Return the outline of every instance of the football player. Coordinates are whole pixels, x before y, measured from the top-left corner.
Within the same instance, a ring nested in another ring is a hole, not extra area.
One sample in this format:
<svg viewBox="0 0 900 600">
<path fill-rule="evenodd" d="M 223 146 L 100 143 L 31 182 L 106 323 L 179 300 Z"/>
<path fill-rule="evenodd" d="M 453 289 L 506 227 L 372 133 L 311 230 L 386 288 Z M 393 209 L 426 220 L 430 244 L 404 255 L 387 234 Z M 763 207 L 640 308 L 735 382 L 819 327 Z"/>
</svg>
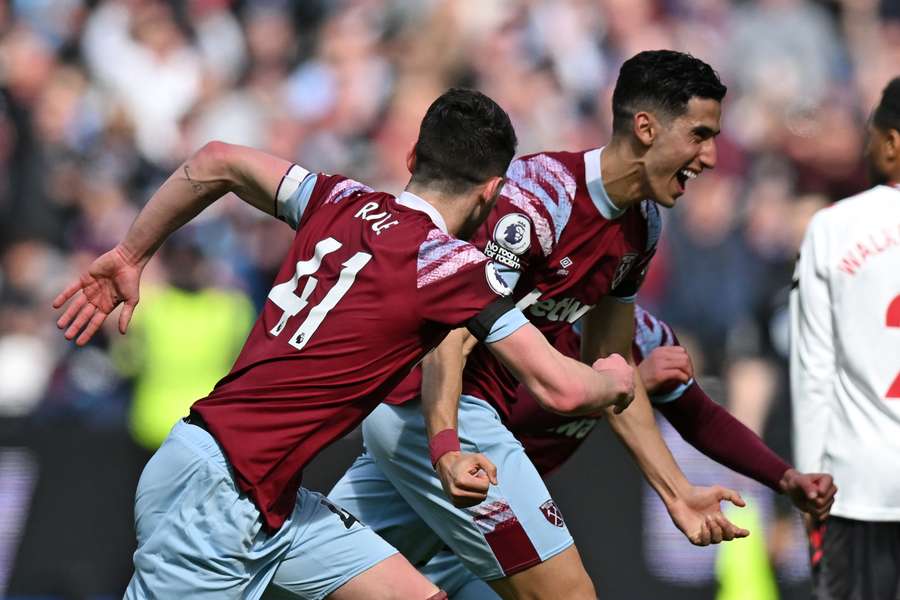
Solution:
<svg viewBox="0 0 900 600">
<path fill-rule="evenodd" d="M 450 329 L 466 325 L 544 399 L 567 405 L 626 408 L 633 394 L 633 373 L 621 358 L 598 362 L 601 373 L 557 353 L 511 302 L 508 286 L 490 261 L 473 246 L 454 237 L 470 235 L 494 204 L 517 141 L 506 112 L 483 94 L 459 89 L 446 92 L 431 105 L 421 124 L 418 142 L 407 158 L 412 178 L 399 198 L 375 191 L 344 176 L 315 173 L 254 149 L 211 142 L 179 167 L 152 197 L 119 245 L 93 262 L 84 274 L 55 299 L 55 308 L 71 302 L 57 323 L 67 338 L 85 344 L 115 307 L 124 303 L 118 326 L 124 334 L 139 299 L 139 283 L 143 268 L 166 237 L 228 191 L 298 230 L 264 307 L 230 373 L 177 424 L 143 470 L 135 498 L 135 519 L 138 545 L 126 598 L 259 598 L 264 592 L 306 598 L 412 599 L 446 597 L 385 542 L 338 505 L 300 486 L 303 469 L 324 447 L 352 430 Z M 472 456 L 472 469 L 482 465 L 494 477 L 490 464 Z"/>
<path fill-rule="evenodd" d="M 542 152 L 513 161 L 499 200 L 473 242 L 498 263 L 520 309 L 552 342 L 580 319 L 584 327 L 580 355 L 586 363 L 614 353 L 631 358 L 635 297 L 660 235 L 659 207 L 673 207 L 691 180 L 716 164 L 715 138 L 720 128 L 721 101 L 727 90 L 709 65 L 687 54 L 664 50 L 641 52 L 622 64 L 613 96 L 613 135 L 607 146 L 580 152 Z M 423 562 L 446 543 L 472 572 L 488 582 L 505 598 L 557 598 L 561 588 L 571 600 L 597 597 L 567 528 L 541 509 L 552 501 L 540 475 L 513 434 L 505 426 L 516 400 L 517 376 L 477 345 L 464 363 L 464 332 L 455 332 L 423 363 L 424 383 L 417 375 L 406 382 L 362 424 L 366 449 L 328 496 L 360 513 L 362 519 L 393 542 L 415 565 Z M 678 526 L 692 543 L 706 545 L 749 535 L 725 519 L 718 504 L 723 499 L 742 506 L 740 495 L 721 487 L 701 488 L 689 484 L 660 436 L 644 387 L 638 382 L 634 405 L 621 415 L 609 415 L 610 425 L 624 442 Z M 500 470 L 499 484 L 494 486 L 465 460 L 470 451 L 484 454 Z M 432 453 L 425 457 L 418 449 L 428 442 Z"/>
<path fill-rule="evenodd" d="M 900 228 L 900 76 L 887 84 L 869 122 L 866 158 L 873 187 L 817 213 L 809 224 L 797 264 L 791 300 L 791 378 L 796 462 L 802 469 L 831 469 L 843 489 L 827 522 L 810 519 L 813 596 L 818 600 L 857 598 L 892 600 L 900 597 L 900 478 L 896 472 L 900 456 Z"/>
<path fill-rule="evenodd" d="M 635 334 L 632 352 L 653 407 L 663 415 L 686 441 L 714 460 L 788 497 L 795 507 L 819 521 L 828 517 L 837 489 L 830 475 L 819 473 L 801 474 L 766 446 L 759 437 L 708 396 L 694 379 L 691 359 L 668 325 L 637 305 L 635 309 Z M 506 423 L 542 476 L 546 477 L 565 463 L 584 442 L 599 420 L 594 417 L 565 417 L 545 411 L 523 385 L 517 388 L 517 400 Z M 452 600 L 497 600 L 497 595 L 490 587 L 465 568 L 460 560 L 448 550 L 443 550 L 419 570 L 447 592 Z M 556 348 L 568 356 L 579 357 L 580 341 L 576 326 L 557 338 Z M 552 518 L 562 520 L 562 514 L 554 504 L 545 508 Z"/>
</svg>

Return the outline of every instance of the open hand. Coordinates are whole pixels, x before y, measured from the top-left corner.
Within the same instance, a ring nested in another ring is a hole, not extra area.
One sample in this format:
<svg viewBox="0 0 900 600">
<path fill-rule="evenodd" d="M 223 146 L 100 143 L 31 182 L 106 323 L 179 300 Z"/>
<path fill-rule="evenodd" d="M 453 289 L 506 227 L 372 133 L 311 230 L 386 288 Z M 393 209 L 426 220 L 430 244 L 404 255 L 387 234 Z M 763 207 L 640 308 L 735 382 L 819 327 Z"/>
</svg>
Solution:
<svg viewBox="0 0 900 600">
<path fill-rule="evenodd" d="M 667 507 L 674 523 L 694 545 L 705 546 L 748 536 L 750 532 L 731 523 L 721 511 L 720 502 L 726 500 L 739 507 L 747 506 L 738 492 L 720 486 L 704 487 L 694 486 L 687 495 L 677 500 Z"/>
<path fill-rule="evenodd" d="M 139 283 L 143 265 L 128 258 L 124 250 L 119 246 L 97 258 L 82 275 L 54 299 L 53 308 L 58 309 L 71 299 L 72 301 L 57 322 L 58 328 L 66 330 L 64 335 L 66 339 L 71 340 L 77 336 L 76 344 L 82 346 L 87 343 L 98 330 L 109 314 L 120 304 L 125 303 L 118 320 L 119 332 L 125 333 L 139 299 Z"/>
<path fill-rule="evenodd" d="M 479 453 L 464 453 L 455 451 L 446 453 L 440 457 L 435 465 L 436 471 L 441 481 L 444 491 L 456 507 L 461 508 L 475 506 L 486 499 L 490 484 L 497 484 L 497 470 L 494 464 L 485 456 Z"/>
</svg>

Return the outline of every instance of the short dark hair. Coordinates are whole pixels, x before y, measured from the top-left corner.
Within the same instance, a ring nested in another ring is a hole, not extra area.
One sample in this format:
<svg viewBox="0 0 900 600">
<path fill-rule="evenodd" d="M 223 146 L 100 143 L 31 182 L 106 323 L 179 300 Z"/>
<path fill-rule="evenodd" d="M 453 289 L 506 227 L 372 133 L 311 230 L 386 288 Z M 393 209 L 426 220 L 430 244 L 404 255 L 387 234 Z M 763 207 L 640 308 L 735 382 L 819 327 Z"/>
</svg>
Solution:
<svg viewBox="0 0 900 600">
<path fill-rule="evenodd" d="M 691 98 L 696 97 L 721 101 L 727 90 L 720 80 L 718 74 L 707 63 L 688 54 L 669 50 L 642 51 L 626 61 L 620 69 L 612 100 L 614 134 L 623 134 L 631 130 L 634 115 L 642 110 L 661 112 L 667 117 L 677 117 L 684 113 Z"/>
<path fill-rule="evenodd" d="M 462 193 L 492 177 L 504 175 L 515 153 L 517 138 L 507 113 L 489 97 L 477 91 L 463 88 L 450 88 L 433 102 L 423 118 L 415 148 L 416 159 L 411 180 L 422 185 L 435 187 L 447 193 Z"/>
<path fill-rule="evenodd" d="M 897 77 L 890 81 L 883 91 L 882 97 L 872 116 L 872 122 L 875 127 L 885 132 L 891 129 L 900 131 L 900 77 Z"/>
</svg>

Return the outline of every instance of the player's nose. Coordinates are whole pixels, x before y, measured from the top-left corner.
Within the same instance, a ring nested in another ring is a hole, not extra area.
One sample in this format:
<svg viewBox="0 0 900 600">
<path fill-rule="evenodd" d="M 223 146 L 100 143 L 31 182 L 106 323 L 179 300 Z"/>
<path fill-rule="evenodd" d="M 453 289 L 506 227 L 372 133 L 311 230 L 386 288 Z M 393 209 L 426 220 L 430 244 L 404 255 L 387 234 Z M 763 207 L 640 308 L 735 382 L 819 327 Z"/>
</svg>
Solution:
<svg viewBox="0 0 900 600">
<path fill-rule="evenodd" d="M 714 169 L 717 162 L 717 147 L 714 138 L 709 138 L 701 144 L 699 155 L 699 159 L 701 164 L 704 169 Z"/>
</svg>

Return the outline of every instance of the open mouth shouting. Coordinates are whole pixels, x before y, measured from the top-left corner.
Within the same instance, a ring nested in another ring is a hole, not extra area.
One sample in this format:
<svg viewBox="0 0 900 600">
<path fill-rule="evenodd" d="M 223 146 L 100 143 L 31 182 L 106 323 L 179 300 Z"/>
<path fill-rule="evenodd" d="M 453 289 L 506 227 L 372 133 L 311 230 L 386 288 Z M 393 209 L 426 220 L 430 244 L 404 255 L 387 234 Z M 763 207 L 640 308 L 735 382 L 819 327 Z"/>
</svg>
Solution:
<svg viewBox="0 0 900 600">
<path fill-rule="evenodd" d="M 676 178 L 679 188 L 679 195 L 684 193 L 688 181 L 696 178 L 699 174 L 699 172 L 686 167 L 679 170 L 676 174 Z"/>
</svg>

